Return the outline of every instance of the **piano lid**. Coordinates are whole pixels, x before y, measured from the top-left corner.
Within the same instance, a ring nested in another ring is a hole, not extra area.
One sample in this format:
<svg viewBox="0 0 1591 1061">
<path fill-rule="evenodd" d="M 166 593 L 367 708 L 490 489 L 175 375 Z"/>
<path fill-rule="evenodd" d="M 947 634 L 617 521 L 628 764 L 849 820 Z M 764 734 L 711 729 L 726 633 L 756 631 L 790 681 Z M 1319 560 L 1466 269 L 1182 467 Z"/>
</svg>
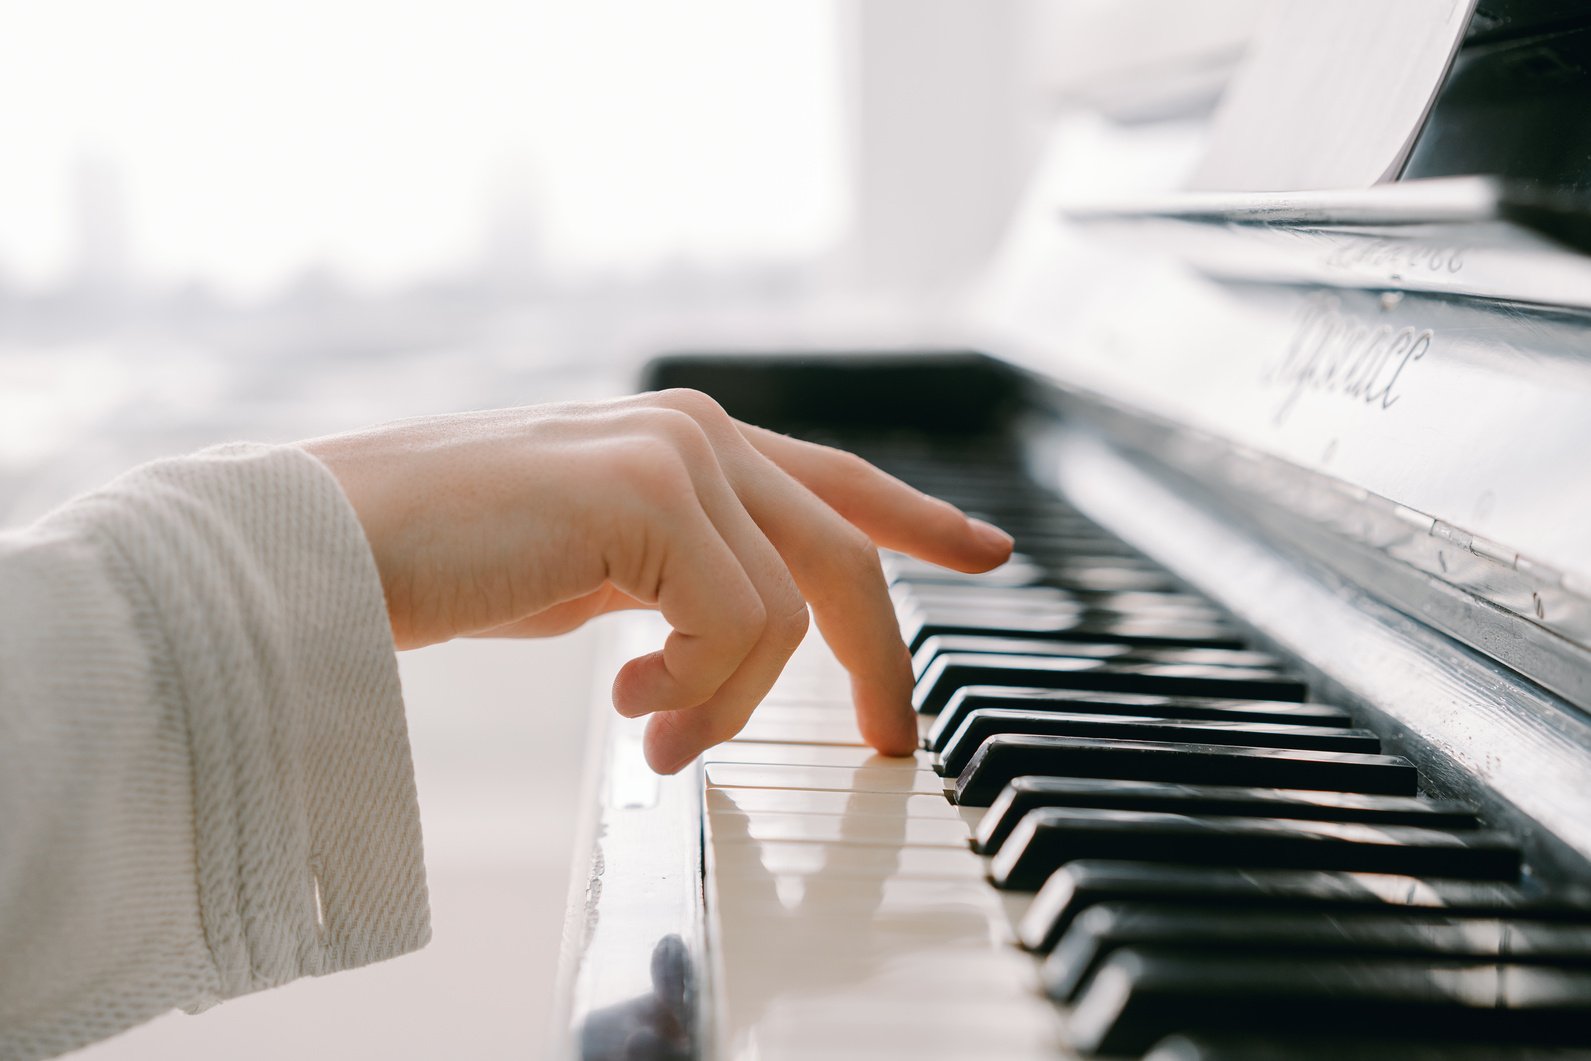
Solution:
<svg viewBox="0 0 1591 1061">
<path fill-rule="evenodd" d="M 1057 123 L 1048 156 L 983 286 L 977 314 L 995 348 L 1102 409 L 1129 411 L 1159 456 L 1264 507 L 1295 513 L 1290 535 L 1328 534 L 1355 557 L 1367 551 L 1423 584 L 1462 594 L 1476 606 L 1454 608 L 1446 629 L 1582 705 L 1591 705 L 1591 301 L 1590 152 L 1582 152 L 1582 173 L 1565 176 L 1559 151 L 1536 173 L 1518 158 L 1469 174 L 1427 149 L 1420 178 L 1342 189 L 1275 192 L 1159 192 L 1128 197 L 1110 186 L 1079 190 L 1078 169 L 1098 163 L 1101 172 L 1145 172 L 1153 159 L 1123 159 L 1155 142 L 1142 128 L 1114 128 L 1094 115 L 1070 115 Z M 1535 80 L 1543 49 L 1559 58 L 1576 55 L 1588 21 L 1519 36 L 1507 33 L 1494 2 L 1488 30 L 1470 31 L 1423 132 L 1414 137 L 1411 170 L 1431 129 L 1486 128 L 1498 124 L 1461 77 L 1466 69 L 1499 70 L 1520 55 L 1534 90 L 1500 94 L 1498 103 L 1524 114 L 1562 109 L 1591 86 L 1590 65 L 1564 58 L 1545 86 Z M 1563 137 L 1589 135 L 1575 125 Z"/>
</svg>

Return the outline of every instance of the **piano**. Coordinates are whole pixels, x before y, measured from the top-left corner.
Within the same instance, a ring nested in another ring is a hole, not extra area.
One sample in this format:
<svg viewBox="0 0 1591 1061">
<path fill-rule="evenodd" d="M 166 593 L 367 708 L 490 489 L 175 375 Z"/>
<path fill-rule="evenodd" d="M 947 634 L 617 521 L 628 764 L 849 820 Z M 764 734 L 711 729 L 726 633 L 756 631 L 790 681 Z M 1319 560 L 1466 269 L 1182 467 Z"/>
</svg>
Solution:
<svg viewBox="0 0 1591 1061">
<path fill-rule="evenodd" d="M 1058 124 L 1052 149 L 968 313 L 978 349 L 672 355 L 651 363 L 644 387 L 698 387 L 742 418 L 849 449 L 1014 533 L 1017 555 L 995 572 L 967 576 L 885 556 L 904 637 L 914 654 L 923 749 L 911 760 L 878 758 L 858 738 L 841 672 L 818 638 L 810 639 L 742 733 L 672 778 L 645 769 L 638 725 L 601 712 L 565 935 L 556 1055 L 583 1058 L 1149 1058 L 1155 1061 L 1591 1057 L 1591 121 L 1591 19 L 1577 3 L 1355 3 L 1295 6 L 1262 37 L 1203 132 L 1215 145 L 1185 190 L 1077 194 L 1078 167 L 1140 172 L 1164 143 L 1150 119 L 1091 114 Z M 627 615 L 610 626 L 611 665 L 657 645 L 656 619 Z M 1261 105 L 1269 95 L 1300 109 L 1285 123 Z M 1291 143 L 1279 167 L 1264 147 Z"/>
</svg>

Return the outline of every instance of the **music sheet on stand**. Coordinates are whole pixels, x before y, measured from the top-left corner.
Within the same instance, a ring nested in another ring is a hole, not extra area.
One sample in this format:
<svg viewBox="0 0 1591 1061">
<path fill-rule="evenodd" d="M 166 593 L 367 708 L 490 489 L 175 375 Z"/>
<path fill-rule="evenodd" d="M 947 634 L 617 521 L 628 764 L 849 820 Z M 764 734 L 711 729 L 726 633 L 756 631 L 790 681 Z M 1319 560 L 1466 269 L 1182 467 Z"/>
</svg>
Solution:
<svg viewBox="0 0 1591 1061">
<path fill-rule="evenodd" d="M 1214 120 L 1209 149 L 1190 181 L 1192 191 L 1283 191 L 1361 188 L 1397 178 L 1469 23 L 1475 0 L 1333 0 L 1329 3 L 1294 1 L 1277 5 L 1227 89 Z"/>
</svg>

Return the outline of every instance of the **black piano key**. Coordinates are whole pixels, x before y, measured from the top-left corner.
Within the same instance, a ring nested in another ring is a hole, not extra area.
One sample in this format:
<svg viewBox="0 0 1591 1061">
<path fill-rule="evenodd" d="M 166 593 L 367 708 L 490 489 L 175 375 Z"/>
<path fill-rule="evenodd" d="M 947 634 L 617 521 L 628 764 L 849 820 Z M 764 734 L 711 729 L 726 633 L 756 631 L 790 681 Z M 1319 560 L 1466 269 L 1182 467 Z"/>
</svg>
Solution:
<svg viewBox="0 0 1591 1061">
<path fill-rule="evenodd" d="M 996 853 L 1023 816 L 1036 807 L 1063 806 L 1184 813 L 1210 816 L 1259 817 L 1424 826 L 1451 829 L 1475 829 L 1481 825 L 1473 810 L 1460 802 L 1410 797 L 1262 788 L 1030 776 L 1015 778 L 1001 793 L 977 826 L 972 847 L 986 856 Z"/>
<path fill-rule="evenodd" d="M 1050 807 L 1033 810 L 1021 820 L 989 866 L 989 876 L 999 888 L 1034 892 L 1062 865 L 1081 858 L 1156 860 L 1180 864 L 1392 873 L 1506 881 L 1518 879 L 1521 857 L 1515 841 L 1501 833 L 1476 830 L 1449 830 L 1353 823 L 1185 815 L 1161 812 Z"/>
<path fill-rule="evenodd" d="M 1019 541 L 1055 539 L 1081 543 L 1093 542 L 1101 538 L 1102 532 L 1098 526 L 1072 510 L 1052 507 L 1036 510 L 1019 503 L 1011 503 L 1006 499 L 997 499 L 984 492 L 973 494 L 960 494 L 961 508 L 971 516 L 995 523 Z M 936 495 L 955 504 L 954 495 Z"/>
<path fill-rule="evenodd" d="M 1025 949 L 1047 952 L 1081 913 L 1102 902 L 1131 902 L 1196 906 L 1215 916 L 1246 910 L 1382 913 L 1398 917 L 1414 911 L 1434 914 L 1512 916 L 1591 925 L 1591 893 L 1583 890 L 1529 892 L 1514 884 L 1419 878 L 1402 875 L 1175 865 L 1149 861 L 1079 860 L 1069 863 L 1052 875 L 1031 902 L 1019 925 L 1018 936 Z"/>
<path fill-rule="evenodd" d="M 1068 693 L 1062 690 L 971 686 L 959 690 L 934 720 L 924 745 L 931 751 L 941 751 L 971 712 L 987 708 L 1032 711 L 1075 711 L 1131 715 L 1151 714 L 1176 719 L 1292 724 L 1343 728 L 1352 727 L 1352 717 L 1340 707 L 1313 703 L 1122 693 Z"/>
<path fill-rule="evenodd" d="M 1017 510 L 1008 510 L 986 516 L 992 521 L 998 520 L 1000 526 L 1015 538 L 1023 554 L 1041 561 L 1052 561 L 1078 555 L 1097 556 L 1104 555 L 1144 560 L 1144 555 L 1118 538 L 1105 533 L 1096 525 L 1082 519 L 1039 516 Z"/>
<path fill-rule="evenodd" d="M 1051 576 L 1073 570 L 1084 572 L 1098 570 L 1165 573 L 1165 568 L 1143 556 L 1118 552 L 1100 551 L 1096 552 L 1086 548 L 1079 548 L 1071 552 L 1053 555 L 1043 558 L 1025 556 L 1028 560 L 1043 568 Z"/>
<path fill-rule="evenodd" d="M 1062 561 L 1056 564 L 1042 564 L 1017 552 L 1006 564 L 989 572 L 967 573 L 954 571 L 908 557 L 892 555 L 885 558 L 884 569 L 888 584 L 914 587 L 941 586 L 990 586 L 1007 587 L 1052 586 L 1067 590 L 1094 593 L 1131 592 L 1135 591 L 1164 592 L 1179 590 L 1180 585 L 1176 579 L 1157 566 L 1126 557 L 1098 557 L 1089 562 Z"/>
<path fill-rule="evenodd" d="M 1344 1061 L 1543 1061 L 1589 1061 L 1591 1052 L 1574 1047 L 1517 1045 L 1492 1043 L 1426 1042 L 1384 1037 L 1372 1038 L 1334 1031 L 1329 1034 L 1295 1036 L 1286 1034 L 1265 1036 L 1237 1033 L 1179 1033 L 1161 1040 L 1141 1061 Z"/>
<path fill-rule="evenodd" d="M 1435 962 L 1502 962 L 1570 967 L 1591 967 L 1591 926 L 1570 926 L 1525 920 L 1455 916 L 1397 918 L 1371 915 L 1238 912 L 1215 918 L 1197 907 L 1160 907 L 1131 904 L 1101 904 L 1082 914 L 1062 937 L 1042 967 L 1042 979 L 1047 994 L 1056 1001 L 1069 1003 L 1102 963 L 1122 948 L 1143 947 L 1200 954 L 1210 953 L 1334 958 L 1349 957 L 1419 959 Z"/>
<path fill-rule="evenodd" d="M 1173 663 L 1131 663 L 1089 659 L 1034 656 L 1000 656 L 956 653 L 937 656 L 923 675 L 914 692 L 914 707 L 923 714 L 937 714 L 959 688 L 975 685 L 1038 687 L 1083 691 L 1134 692 L 1189 696 L 1206 696 L 1303 701 L 1308 691 L 1305 683 L 1274 668 L 1245 668 Z"/>
<path fill-rule="evenodd" d="M 929 638 L 959 635 L 975 635 L 1069 642 L 1074 641 L 1115 642 L 1132 645 L 1240 649 L 1246 644 L 1240 632 L 1229 625 L 1209 620 L 1120 616 L 1057 606 L 1053 612 L 1024 614 L 1000 609 L 970 610 L 934 609 L 909 611 L 903 622 L 903 635 L 914 654 Z"/>
<path fill-rule="evenodd" d="M 1085 644 L 1123 644 L 1129 657 L 1148 661 L 1195 664 L 1241 668 L 1262 668 L 1279 669 L 1285 666 L 1285 662 L 1273 653 L 1247 648 L 1238 649 L 1197 645 L 1141 645 L 1106 640 L 1098 642 L 1081 642 Z M 936 654 L 957 653 L 976 653 L 1006 655 L 1068 655 L 1073 644 L 1015 637 L 995 637 L 972 635 L 942 637 L 924 647 L 938 648 Z"/>
<path fill-rule="evenodd" d="M 998 586 L 958 583 L 896 585 L 891 587 L 891 596 L 902 606 L 940 614 L 972 610 L 997 610 L 1018 615 L 1044 615 L 1059 609 L 1112 618 L 1177 620 L 1226 624 L 1228 620 L 1205 600 L 1185 593 L 1169 592 L 1105 592 L 1071 591 L 1043 585 Z"/>
<path fill-rule="evenodd" d="M 1143 618 L 1203 618 L 1225 622 L 1227 617 L 1206 598 L 1184 591 L 1167 591 L 1074 592 L 1074 599 L 1086 606 L 1091 612 Z"/>
<path fill-rule="evenodd" d="M 1099 533 L 1088 534 L 1079 529 L 1069 533 L 1060 533 L 1038 528 L 1019 527 L 1008 531 L 1018 538 L 1023 553 L 1041 562 L 1054 562 L 1082 556 L 1142 558 L 1142 554 L 1119 539 Z"/>
<path fill-rule="evenodd" d="M 959 774 L 985 740 L 997 734 L 1022 733 L 1151 741 L 1376 753 L 1380 750 L 1380 739 L 1370 730 L 1284 724 L 1171 719 L 1149 716 L 1115 716 L 1084 712 L 1032 712 L 983 708 L 967 715 L 962 725 L 945 745 L 935 770 L 951 777 Z"/>
<path fill-rule="evenodd" d="M 1127 563 L 1070 566 L 1066 565 L 1051 567 L 1044 572 L 1043 583 L 1066 589 L 1087 592 L 1147 591 L 1167 591 L 1179 588 L 1179 581 L 1163 570 L 1138 566 Z"/>
<path fill-rule="evenodd" d="M 920 676 L 937 656 L 949 654 L 975 654 L 1009 656 L 1029 656 L 1082 657 L 1134 661 L 1191 664 L 1222 667 L 1280 669 L 1283 662 L 1271 653 L 1247 649 L 1230 649 L 1192 646 L 1141 645 L 1116 641 L 1065 641 L 977 635 L 942 635 L 927 639 L 914 654 L 914 672 Z"/>
<path fill-rule="evenodd" d="M 1070 1013 L 1067 1030 L 1074 1046 L 1086 1053 L 1139 1054 L 1167 1035 L 1181 1030 L 1267 1032 L 1308 1036 L 1351 1030 L 1356 1034 L 1470 1042 L 1591 1044 L 1591 971 L 1508 964 L 1447 965 L 1416 961 L 1347 959 L 1302 961 L 1232 955 L 1188 955 L 1145 948 L 1119 950 L 1095 975 Z"/>
<path fill-rule="evenodd" d="M 920 595 L 901 589 L 891 590 L 897 598 L 903 634 L 910 633 L 925 625 L 950 625 L 964 623 L 971 628 L 963 632 L 981 634 L 992 630 L 998 633 L 1013 623 L 1018 631 L 1030 628 L 1042 630 L 1055 623 L 1075 623 L 1081 620 L 1087 607 L 1083 602 L 1055 591 L 1043 595 L 1018 597 L 1013 601 L 991 599 L 983 593 L 961 595 L 971 599 L 922 599 Z"/>
<path fill-rule="evenodd" d="M 987 739 L 955 781 L 956 803 L 971 806 L 989 806 L 1013 778 L 1029 775 L 1108 778 L 1193 784 L 1229 784 L 1241 787 L 1293 788 L 1393 795 L 1414 795 L 1417 789 L 1417 770 L 1406 758 L 1387 755 L 1196 744 L 1180 745 L 1152 742 L 1009 734 Z"/>
<path fill-rule="evenodd" d="M 1021 547 L 1023 554 L 1047 568 L 1063 568 L 1067 566 L 1118 565 L 1160 569 L 1158 564 L 1119 541 L 1101 536 L 1072 535 L 1065 537 L 1046 537 L 1029 532 L 1024 534 Z"/>
<path fill-rule="evenodd" d="M 934 659 L 948 651 L 955 651 L 987 655 L 1042 655 L 1068 658 L 1119 659 L 1136 662 L 1142 658 L 1135 654 L 1134 646 L 1119 642 L 1021 642 L 1016 639 L 972 637 L 972 644 L 965 648 L 947 644 L 947 638 L 936 637 L 928 639 L 913 655 L 913 675 L 920 678 Z M 1030 644 L 1035 648 L 1035 652 L 1025 653 L 1020 650 Z M 968 639 L 957 637 L 953 641 L 961 642 Z"/>
<path fill-rule="evenodd" d="M 1057 609 L 1081 611 L 1088 606 L 1075 595 L 1049 586 L 1010 586 L 946 585 L 893 585 L 890 592 L 897 605 L 939 610 L 971 609 L 1000 611 L 1015 614 L 1049 614 Z"/>
</svg>

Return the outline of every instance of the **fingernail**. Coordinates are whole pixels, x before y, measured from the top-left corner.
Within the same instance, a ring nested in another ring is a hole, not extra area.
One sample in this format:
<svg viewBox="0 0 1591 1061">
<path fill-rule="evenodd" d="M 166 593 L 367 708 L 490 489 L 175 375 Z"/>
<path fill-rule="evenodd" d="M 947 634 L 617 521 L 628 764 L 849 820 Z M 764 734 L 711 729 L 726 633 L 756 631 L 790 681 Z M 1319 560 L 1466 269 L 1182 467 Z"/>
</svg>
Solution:
<svg viewBox="0 0 1591 1061">
<path fill-rule="evenodd" d="M 971 518 L 969 522 L 979 540 L 992 549 L 1008 550 L 1015 544 L 1013 537 L 997 527 L 981 519 Z"/>
</svg>

